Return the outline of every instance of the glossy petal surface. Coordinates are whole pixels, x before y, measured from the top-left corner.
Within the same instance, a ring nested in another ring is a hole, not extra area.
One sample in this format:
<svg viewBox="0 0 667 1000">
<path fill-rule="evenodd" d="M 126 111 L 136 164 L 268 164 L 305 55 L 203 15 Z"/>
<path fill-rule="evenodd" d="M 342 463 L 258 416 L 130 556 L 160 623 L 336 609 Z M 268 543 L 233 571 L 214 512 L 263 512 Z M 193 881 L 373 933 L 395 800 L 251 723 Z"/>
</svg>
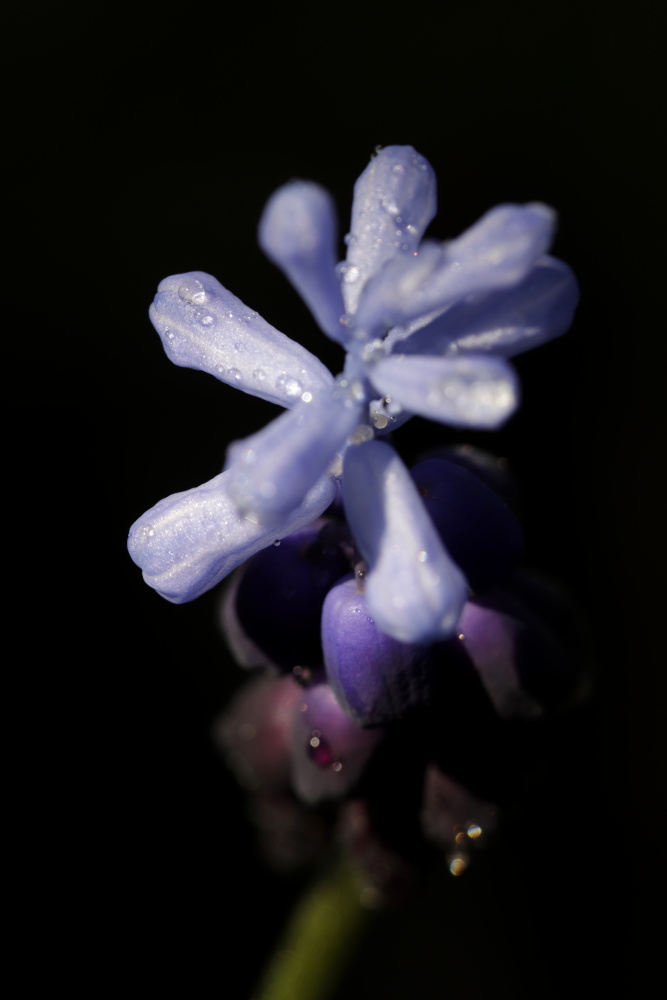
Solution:
<svg viewBox="0 0 667 1000">
<path fill-rule="evenodd" d="M 455 304 L 433 322 L 404 339 L 397 349 L 408 354 L 443 354 L 454 351 L 486 352 L 511 357 L 561 335 L 569 329 L 579 297 L 577 282 L 571 270 L 564 262 L 545 255 L 518 285 L 469 298 Z"/>
<path fill-rule="evenodd" d="M 555 214 L 549 207 L 539 204 L 497 206 L 456 240 L 442 244 L 425 241 L 416 254 L 390 259 L 368 288 L 357 315 L 357 326 L 374 330 L 380 322 L 386 329 L 444 309 L 455 301 L 471 294 L 511 286 L 521 281 L 550 246 L 555 224 Z"/>
<path fill-rule="evenodd" d="M 411 254 L 416 250 L 426 228 L 436 212 L 437 202 L 435 175 L 428 161 L 409 146 L 389 146 L 382 149 L 370 162 L 355 184 L 351 223 L 345 268 L 342 273 L 344 298 L 348 314 L 354 314 L 366 282 L 377 272 L 386 261 L 395 256 Z"/>
<path fill-rule="evenodd" d="M 332 376 L 322 363 L 307 350 L 274 328 L 223 287 L 215 278 L 201 271 L 171 276 L 161 282 L 149 314 L 170 359 L 177 365 L 206 371 L 222 381 L 253 395 L 287 407 L 294 406 L 305 389 L 315 392 L 331 385 Z"/>
<path fill-rule="evenodd" d="M 428 418 L 456 426 L 490 429 L 500 426 L 517 408 L 519 400 L 518 380 L 512 368 L 504 359 L 478 355 L 455 357 L 393 356 L 380 360 L 371 373 L 373 384 L 405 409 Z"/>
<path fill-rule="evenodd" d="M 450 558 L 425 510 L 409 473 L 394 450 L 383 442 L 370 441 L 349 448 L 345 455 L 343 487 L 346 516 L 369 570 L 365 583 L 369 610 L 381 631 L 403 642 L 427 642 L 449 637 L 454 630 L 466 598 L 467 584 L 463 575 Z"/>
<path fill-rule="evenodd" d="M 283 414 L 256 434 L 233 444 L 228 451 L 228 466 L 231 470 L 230 489 L 238 508 L 247 515 L 269 522 L 282 518 L 298 505 L 304 494 L 327 468 L 361 419 L 361 403 L 337 388 L 331 392 L 323 393 L 308 401 L 302 400 L 294 410 Z"/>
<path fill-rule="evenodd" d="M 320 478 L 303 497 L 301 503 L 278 525 L 262 525 L 241 515 L 228 489 L 234 472 L 228 470 L 200 487 L 172 495 L 161 501 L 139 518 L 131 528 L 128 543 L 130 554 L 137 565 L 141 567 L 145 581 L 166 599 L 178 604 L 190 601 L 207 591 L 252 555 L 269 545 L 274 539 L 284 537 L 318 517 L 336 495 L 333 481 L 325 477 Z"/>
</svg>

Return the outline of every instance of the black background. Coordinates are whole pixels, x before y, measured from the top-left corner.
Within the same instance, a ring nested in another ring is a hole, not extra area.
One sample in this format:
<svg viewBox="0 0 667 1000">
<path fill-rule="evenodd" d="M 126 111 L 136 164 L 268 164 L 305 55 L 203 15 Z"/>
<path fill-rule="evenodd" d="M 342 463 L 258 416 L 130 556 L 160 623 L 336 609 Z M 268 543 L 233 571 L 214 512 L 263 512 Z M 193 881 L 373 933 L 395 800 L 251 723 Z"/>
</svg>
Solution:
<svg viewBox="0 0 667 1000">
<path fill-rule="evenodd" d="M 234 11 L 164 3 L 158 9 L 35 5 L 9 33 L 11 84 L 6 110 L 12 180 L 6 187 L 8 213 L 18 224 L 8 243 L 18 276 L 8 278 L 9 343 L 18 353 L 7 374 L 7 440 L 28 429 L 18 449 L 32 487 L 12 491 L 29 540 L 25 583 L 20 590 L 22 653 L 12 669 L 23 679 L 16 747 L 21 890 L 17 923 L 30 976 L 44 973 L 90 996 L 109 986 L 246 998 L 303 884 L 271 874 L 257 859 L 240 794 L 209 741 L 211 723 L 241 680 L 216 628 L 217 595 L 177 609 L 148 590 L 124 551 L 127 528 L 154 501 L 216 475 L 228 442 L 264 425 L 274 408 L 168 362 L 146 314 L 157 284 L 169 274 L 196 269 L 212 272 L 241 299 L 338 370 L 338 349 L 319 334 L 299 299 L 257 247 L 255 226 L 274 187 L 296 176 L 316 180 L 334 193 L 345 233 L 353 184 L 377 144 L 410 143 L 430 160 L 438 176 L 440 210 L 430 232 L 443 238 L 456 235 L 497 202 L 542 200 L 559 209 L 560 227 L 554 251 L 574 267 L 582 286 L 582 303 L 570 335 L 518 360 L 524 406 L 501 434 L 468 439 L 507 455 L 519 481 L 530 563 L 564 582 L 588 621 L 593 692 L 589 705 L 561 727 L 546 775 L 507 820 L 494 846 L 462 880 L 440 878 L 406 914 L 380 920 L 340 990 L 346 997 L 529 997 L 639 996 L 648 935 L 643 906 L 654 885 L 662 780 L 659 753 L 663 714 L 658 579 L 658 469 L 665 461 L 656 379 L 665 320 L 656 297 L 663 281 L 658 196 L 659 50 L 648 2 L 622 15 L 613 5 L 415 5 L 396 14 L 379 5 Z M 404 429 L 406 451 L 455 437 L 422 425 Z"/>
</svg>

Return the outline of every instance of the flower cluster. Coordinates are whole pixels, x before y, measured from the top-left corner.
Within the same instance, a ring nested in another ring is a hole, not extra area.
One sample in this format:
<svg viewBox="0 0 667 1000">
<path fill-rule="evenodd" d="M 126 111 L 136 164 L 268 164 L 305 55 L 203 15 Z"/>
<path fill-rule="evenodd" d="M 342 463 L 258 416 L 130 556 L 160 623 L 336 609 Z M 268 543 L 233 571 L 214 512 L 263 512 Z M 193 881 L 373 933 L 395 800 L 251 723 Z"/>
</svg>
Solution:
<svg viewBox="0 0 667 1000">
<path fill-rule="evenodd" d="M 422 237 L 436 210 L 436 183 L 430 164 L 410 147 L 384 147 L 356 182 L 346 260 L 337 265 L 335 212 L 330 195 L 314 184 L 294 181 L 274 193 L 260 222 L 260 244 L 300 292 L 323 331 L 346 350 L 344 369 L 335 379 L 314 356 L 271 326 L 208 275 L 196 271 L 162 281 L 150 316 L 175 364 L 202 369 L 231 385 L 284 406 L 287 411 L 257 433 L 230 446 L 224 471 L 206 484 L 166 498 L 141 517 L 130 531 L 129 550 L 148 583 L 171 602 L 188 602 L 210 588 L 254 554 L 310 524 L 333 503 L 341 480 L 346 517 L 356 546 L 365 563 L 365 593 L 370 614 L 383 634 L 406 644 L 443 641 L 454 633 L 469 592 L 469 582 L 449 553 L 426 510 L 414 482 L 394 448 L 381 438 L 414 414 L 461 427 L 494 428 L 506 420 L 518 404 L 517 379 L 507 358 L 563 333 L 570 324 L 578 293 L 575 279 L 567 265 L 547 255 L 555 223 L 554 211 L 540 204 L 498 206 L 458 238 L 442 244 Z"/>
<path fill-rule="evenodd" d="M 128 548 L 148 583 L 174 604 L 192 600 L 237 569 L 225 594 L 222 626 L 239 663 L 271 672 L 244 689 L 219 723 L 218 739 L 231 765 L 252 792 L 253 811 L 268 850 L 280 864 L 307 857 L 321 830 L 322 804 L 338 802 L 339 833 L 368 877 L 368 891 L 385 900 L 399 899 L 428 840 L 447 847 L 454 875 L 466 867 L 468 847 L 494 824 L 495 808 L 516 771 L 513 750 L 518 729 L 570 696 L 575 678 L 558 599 L 547 587 L 515 571 L 524 550 L 521 529 L 506 500 L 507 481 L 491 459 L 471 449 L 440 451 L 407 468 L 386 435 L 414 415 L 468 428 L 496 428 L 512 414 L 520 391 L 508 358 L 566 331 L 579 295 L 569 267 L 547 255 L 556 217 L 544 204 L 498 206 L 457 239 L 442 244 L 423 238 L 436 209 L 435 181 L 430 164 L 410 147 L 385 147 L 375 156 L 356 183 L 345 262 L 337 264 L 335 212 L 330 196 L 314 184 L 294 181 L 273 194 L 260 222 L 260 243 L 301 294 L 323 331 L 345 349 L 344 371 L 335 378 L 313 355 L 275 329 L 208 275 L 198 271 L 163 280 L 149 314 L 171 359 L 286 408 L 260 432 L 230 445 L 224 470 L 209 483 L 163 499 L 132 526 Z"/>
<path fill-rule="evenodd" d="M 247 790 L 249 806 L 265 858 L 284 870 L 310 863 L 332 835 L 355 861 L 365 886 L 361 900 L 371 906 L 399 904 L 438 849 L 444 849 L 451 874 L 460 875 L 496 823 L 497 805 L 511 801 L 538 759 L 540 718 L 569 702 L 576 688 L 577 641 L 568 636 L 569 608 L 561 593 L 536 576 L 513 568 L 521 550 L 521 533 L 508 508 L 480 476 L 480 456 L 468 450 L 422 460 L 410 472 L 439 532 L 478 591 L 465 602 L 454 637 L 437 643 L 404 643 L 384 634 L 371 617 L 353 540 L 337 503 L 325 516 L 250 559 L 233 577 L 222 604 L 222 626 L 236 659 L 245 667 L 266 669 L 243 686 L 216 726 L 216 737 L 229 765 Z"/>
</svg>

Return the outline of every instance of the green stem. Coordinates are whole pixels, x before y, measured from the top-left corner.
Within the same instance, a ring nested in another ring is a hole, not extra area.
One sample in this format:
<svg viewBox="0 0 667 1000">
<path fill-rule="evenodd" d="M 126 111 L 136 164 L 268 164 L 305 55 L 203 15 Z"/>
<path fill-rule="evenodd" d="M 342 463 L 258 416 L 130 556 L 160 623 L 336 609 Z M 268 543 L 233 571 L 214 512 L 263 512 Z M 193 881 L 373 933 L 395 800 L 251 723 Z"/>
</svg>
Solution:
<svg viewBox="0 0 667 1000">
<path fill-rule="evenodd" d="M 301 900 L 291 918 L 284 937 L 268 966 L 258 990 L 252 1000 L 325 1000 L 332 995 L 371 914 L 360 903 L 361 884 L 358 873 L 349 864 L 340 863 L 335 871 L 319 878 Z"/>
</svg>

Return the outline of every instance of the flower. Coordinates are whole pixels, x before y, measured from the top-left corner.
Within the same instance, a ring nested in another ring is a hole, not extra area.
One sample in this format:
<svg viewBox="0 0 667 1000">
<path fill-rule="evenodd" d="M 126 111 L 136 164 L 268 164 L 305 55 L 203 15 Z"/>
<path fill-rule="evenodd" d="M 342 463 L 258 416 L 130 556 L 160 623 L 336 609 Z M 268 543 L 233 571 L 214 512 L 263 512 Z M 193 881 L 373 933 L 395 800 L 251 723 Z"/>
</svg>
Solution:
<svg viewBox="0 0 667 1000">
<path fill-rule="evenodd" d="M 497 428 L 518 405 L 518 381 L 507 358 L 563 333 L 570 324 L 579 293 L 568 265 L 546 255 L 555 225 L 555 212 L 541 204 L 497 206 L 457 239 L 442 244 L 422 238 L 436 211 L 436 182 L 431 166 L 409 146 L 382 148 L 356 182 L 345 262 L 336 266 L 336 215 L 330 196 L 315 184 L 295 181 L 278 190 L 266 206 L 259 229 L 260 245 L 299 291 L 323 331 L 346 349 L 343 372 L 335 379 L 314 356 L 268 324 L 208 275 L 197 271 L 163 280 L 149 314 L 175 364 L 206 370 L 223 381 L 285 407 L 286 411 L 257 433 L 230 446 L 224 471 L 205 485 L 166 498 L 141 517 L 131 529 L 128 549 L 149 584 L 174 604 L 189 601 L 209 589 L 250 556 L 314 521 L 332 502 L 341 478 L 347 520 L 366 567 L 367 606 L 381 631 L 404 643 L 428 643 L 451 636 L 468 597 L 468 581 L 447 551 L 420 498 L 417 487 L 392 445 L 378 439 L 414 414 L 462 427 Z"/>
</svg>

